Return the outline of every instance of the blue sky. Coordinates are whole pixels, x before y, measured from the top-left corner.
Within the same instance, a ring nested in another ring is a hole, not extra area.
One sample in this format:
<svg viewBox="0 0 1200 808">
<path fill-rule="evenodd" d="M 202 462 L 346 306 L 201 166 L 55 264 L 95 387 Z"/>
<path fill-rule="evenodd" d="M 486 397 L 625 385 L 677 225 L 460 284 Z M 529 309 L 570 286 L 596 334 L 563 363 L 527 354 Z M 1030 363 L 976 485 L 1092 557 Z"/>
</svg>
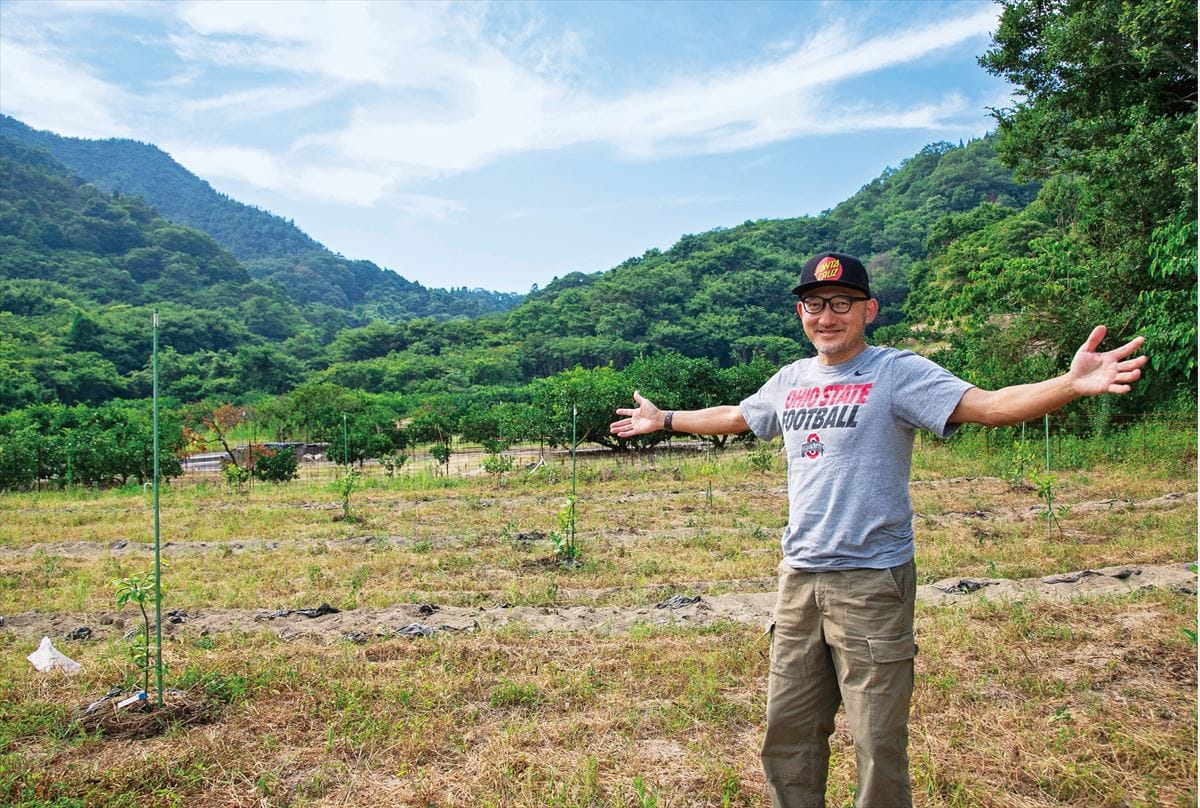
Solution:
<svg viewBox="0 0 1200 808">
<path fill-rule="evenodd" d="M 155 144 L 224 194 L 285 216 L 337 253 L 370 260 L 429 286 L 464 286 L 523 292 L 570 271 L 601 271 L 652 247 L 667 248 L 682 235 L 756 219 L 816 214 L 843 200 L 881 172 L 934 141 L 976 138 L 993 128 L 987 108 L 1009 105 L 1010 88 L 976 66 L 999 16 L 990 2 L 414 3 L 163 2 L 12 0 L 0 3 L 0 110 L 40 129 L 80 138 L 126 137 Z"/>
</svg>

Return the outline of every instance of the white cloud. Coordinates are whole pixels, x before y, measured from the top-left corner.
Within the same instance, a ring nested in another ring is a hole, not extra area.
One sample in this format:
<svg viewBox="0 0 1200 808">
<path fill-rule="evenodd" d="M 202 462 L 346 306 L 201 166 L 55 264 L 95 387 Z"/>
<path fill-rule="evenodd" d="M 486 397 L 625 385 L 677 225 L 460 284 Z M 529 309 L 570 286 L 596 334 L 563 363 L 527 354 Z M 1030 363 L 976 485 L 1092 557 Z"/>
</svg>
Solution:
<svg viewBox="0 0 1200 808">
<path fill-rule="evenodd" d="M 391 206 L 410 217 L 419 221 L 424 221 L 436 224 L 451 224 L 455 222 L 457 214 L 465 213 L 467 209 L 457 201 L 429 195 L 406 193 L 398 193 L 389 198 L 388 202 Z"/>
<path fill-rule="evenodd" d="M 3 43 L 0 80 L 4 110 L 38 126 L 83 137 L 129 134 L 122 120 L 140 112 L 158 131 L 171 133 L 198 122 L 222 139 L 162 134 L 157 139 L 200 176 L 237 180 L 260 188 L 361 207 L 387 199 L 401 212 L 431 221 L 449 222 L 463 209 L 449 199 L 397 192 L 420 180 L 475 170 L 507 155 L 600 143 L 628 159 L 641 160 L 752 149 L 804 136 L 887 128 L 937 128 L 966 111 L 967 101 L 951 92 L 937 103 L 841 98 L 840 83 L 928 57 L 991 31 L 996 25 L 997 9 L 977 6 L 935 24 L 863 39 L 850 26 L 813 32 L 806 41 L 775 40 L 753 61 L 686 78 L 669 77 L 653 89 L 597 96 L 585 89 L 588 55 L 584 38 L 560 26 L 551 31 L 536 8 L 476 3 L 322 2 L 289 3 L 243 0 L 153 5 L 57 6 L 58 15 L 82 17 L 97 10 L 166 19 L 161 35 L 178 60 L 171 78 L 156 83 L 151 95 L 131 96 L 29 40 Z M 258 123 L 263 117 L 296 114 L 294 132 L 281 116 L 268 130 Z M 48 26 L 54 15 L 38 12 Z"/>
<path fill-rule="evenodd" d="M 904 109 L 859 104 L 836 115 L 827 101 L 839 82 L 936 54 L 941 50 L 987 33 L 995 24 L 996 12 L 989 10 L 906 32 L 899 31 L 846 47 L 853 34 L 842 29 L 822 32 L 778 58 L 718 75 L 693 78 L 608 101 L 597 101 L 525 68 L 486 42 L 474 41 L 472 51 L 425 66 L 420 81 L 444 91 L 442 114 L 417 119 L 388 102 L 359 105 L 344 128 L 298 141 L 297 150 L 335 151 L 345 159 L 392 167 L 401 182 L 405 176 L 439 176 L 478 168 L 506 154 L 568 147 L 584 143 L 605 143 L 632 160 L 689 154 L 725 152 L 751 148 L 804 135 L 886 128 L 938 128 L 966 102 L 952 94 L 939 103 Z M 406 77 L 396 79 L 397 87 L 413 80 Z"/>
<path fill-rule="evenodd" d="M 167 144 L 164 148 L 180 163 L 199 176 L 212 180 L 219 179 L 235 180 L 261 189 L 293 194 L 352 207 L 369 207 L 378 203 L 391 191 L 394 184 L 390 177 L 363 167 L 343 165 L 290 164 L 263 150 L 238 147 L 209 147 L 186 144 L 173 145 Z"/>
<path fill-rule="evenodd" d="M 336 96 L 337 87 L 283 87 L 271 86 L 185 100 L 178 105 L 181 110 L 193 114 L 220 113 L 239 118 L 252 118 L 304 109 L 327 101 Z"/>
<path fill-rule="evenodd" d="M 101 138 L 130 135 L 130 130 L 113 116 L 112 110 L 122 108 L 128 100 L 121 90 L 95 77 L 85 68 L 62 59 L 46 49 L 0 38 L 0 109 L 34 127 L 69 136 Z"/>
</svg>

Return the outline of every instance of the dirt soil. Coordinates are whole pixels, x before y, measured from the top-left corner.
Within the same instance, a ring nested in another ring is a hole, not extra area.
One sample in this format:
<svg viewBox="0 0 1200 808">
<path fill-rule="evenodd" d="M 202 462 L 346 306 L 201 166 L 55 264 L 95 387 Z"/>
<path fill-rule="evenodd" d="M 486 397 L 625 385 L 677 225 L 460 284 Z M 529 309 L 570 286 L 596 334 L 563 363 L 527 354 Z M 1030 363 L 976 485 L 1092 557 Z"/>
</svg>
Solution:
<svg viewBox="0 0 1200 808">
<path fill-rule="evenodd" d="M 491 630 L 512 625 L 536 632 L 568 631 L 610 633 L 625 632 L 635 626 L 703 626 L 723 621 L 767 626 L 774 606 L 775 590 L 700 595 L 712 586 L 700 583 L 654 605 L 627 607 L 585 606 L 515 606 L 459 607 L 430 604 L 405 604 L 383 609 L 362 608 L 310 617 L 295 610 L 206 609 L 192 613 L 175 613 L 164 621 L 163 635 L 179 638 L 225 632 L 272 632 L 285 641 L 332 642 L 347 641 L 365 643 L 377 638 Z M 1086 596 L 1109 596 L 1159 588 L 1195 594 L 1198 580 L 1189 563 L 1158 566 L 1118 566 L 1022 580 L 950 578 L 917 588 L 919 602 L 940 606 L 1028 599 L 1063 601 Z M 141 623 L 133 610 L 121 612 L 77 613 L 29 612 L 0 616 L 0 630 L 29 638 L 31 651 L 41 635 L 57 639 L 84 626 L 90 629 L 89 642 L 123 635 Z"/>
</svg>

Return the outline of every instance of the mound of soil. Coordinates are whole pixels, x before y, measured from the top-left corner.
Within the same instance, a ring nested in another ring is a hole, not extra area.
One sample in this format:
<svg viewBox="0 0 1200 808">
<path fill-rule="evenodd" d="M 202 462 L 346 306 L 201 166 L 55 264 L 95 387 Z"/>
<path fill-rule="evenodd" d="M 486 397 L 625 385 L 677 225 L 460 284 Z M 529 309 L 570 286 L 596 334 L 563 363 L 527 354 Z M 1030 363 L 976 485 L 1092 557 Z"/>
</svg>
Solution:
<svg viewBox="0 0 1200 808">
<path fill-rule="evenodd" d="M 92 734 L 98 732 L 106 739 L 140 740 L 156 736 L 173 727 L 185 727 L 206 723 L 217 719 L 220 706 L 204 694 L 171 690 L 164 693 L 163 704 L 157 706 L 155 695 L 135 706 L 118 709 L 119 697 L 102 699 L 98 707 L 91 705 L 81 707 L 72 717 L 69 731 L 80 734 Z"/>
</svg>

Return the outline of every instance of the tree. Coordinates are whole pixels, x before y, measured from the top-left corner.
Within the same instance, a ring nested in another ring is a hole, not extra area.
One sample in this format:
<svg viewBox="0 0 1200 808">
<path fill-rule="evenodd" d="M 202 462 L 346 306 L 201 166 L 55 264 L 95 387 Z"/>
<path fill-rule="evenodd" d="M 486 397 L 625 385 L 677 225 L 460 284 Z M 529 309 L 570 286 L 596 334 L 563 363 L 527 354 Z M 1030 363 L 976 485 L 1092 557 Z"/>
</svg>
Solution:
<svg viewBox="0 0 1200 808">
<path fill-rule="evenodd" d="M 591 369 L 576 368 L 533 383 L 532 390 L 533 403 L 542 418 L 541 429 L 552 445 L 571 445 L 573 410 L 576 414 L 576 435 L 579 443 L 594 442 L 610 448 L 624 447 L 624 443 L 611 435 L 608 428 L 613 419 L 614 410 L 628 401 L 630 394 L 629 383 L 610 366 Z"/>
<path fill-rule="evenodd" d="M 412 443 L 421 442 L 429 442 L 433 444 L 430 451 L 436 460 L 448 470 L 452 444 L 455 436 L 460 431 L 460 422 L 464 409 L 464 402 L 461 397 L 447 394 L 425 397 L 411 417 L 411 421 L 407 428 Z"/>
<path fill-rule="evenodd" d="M 245 407 L 230 403 L 199 402 L 187 408 L 185 418 L 189 425 L 201 434 L 210 433 L 214 435 L 224 449 L 226 455 L 225 464 L 237 468 L 242 468 L 240 459 L 229 443 L 233 431 L 252 417 L 252 411 Z"/>
<path fill-rule="evenodd" d="M 1196 199 L 1197 7 L 1191 0 L 1003 0 L 1004 11 L 991 48 L 980 61 L 985 68 L 1016 83 L 1019 101 L 1010 109 L 997 110 L 1000 157 L 1022 176 L 1054 179 L 1039 197 L 1061 232 L 1041 242 L 1042 267 L 1015 268 L 1013 259 L 1003 263 L 1003 272 L 1015 275 L 1022 271 L 1032 287 L 1022 290 L 1009 280 L 1008 291 L 1020 297 L 1026 310 L 1049 316 L 1033 338 L 1074 345 L 1082 332 L 1073 327 L 1081 313 L 1110 325 L 1115 340 L 1132 336 L 1135 324 L 1154 337 L 1157 384 L 1140 386 L 1126 401 L 1142 407 L 1161 399 L 1194 400 L 1195 378 Z M 1069 268 L 1077 280 L 1063 293 L 1056 268 Z"/>
<path fill-rule="evenodd" d="M 263 447 L 257 450 L 252 472 L 255 477 L 261 480 L 271 482 L 285 482 L 298 478 L 298 460 L 294 449 L 290 447 L 275 449 L 268 447 Z"/>
<path fill-rule="evenodd" d="M 345 421 L 346 435 L 343 439 L 341 423 L 337 427 L 336 432 L 327 433 L 324 437 L 329 443 L 328 458 L 337 463 L 359 463 L 360 468 L 367 459 L 381 460 L 385 455 L 392 455 L 404 449 L 407 444 L 407 433 L 399 424 L 398 414 L 388 406 L 375 402 L 363 404 L 353 412 L 347 414 Z"/>
<path fill-rule="evenodd" d="M 1197 6 L 1190 0 L 1001 0 L 1004 10 L 990 50 L 979 61 L 990 72 L 1014 82 L 1019 100 L 1015 107 L 994 111 L 999 124 L 999 152 L 1002 160 L 1018 169 L 1019 176 L 1037 178 L 1072 172 L 1084 178 L 1085 229 L 1107 246 L 1119 248 L 1132 232 L 1143 245 L 1150 232 L 1181 209 L 1196 217 Z"/>
</svg>

